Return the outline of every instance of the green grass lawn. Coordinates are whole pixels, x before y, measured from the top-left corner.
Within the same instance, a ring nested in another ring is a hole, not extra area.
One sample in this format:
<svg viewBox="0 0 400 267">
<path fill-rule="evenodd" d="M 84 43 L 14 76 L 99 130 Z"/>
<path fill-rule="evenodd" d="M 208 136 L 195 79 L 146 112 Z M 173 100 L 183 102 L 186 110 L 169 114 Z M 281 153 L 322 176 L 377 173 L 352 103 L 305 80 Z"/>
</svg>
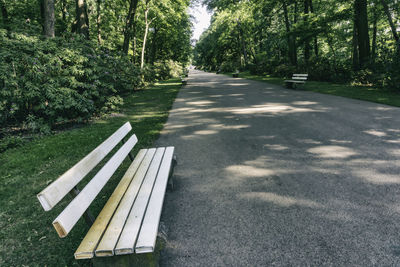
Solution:
<svg viewBox="0 0 400 267">
<path fill-rule="evenodd" d="M 400 107 L 400 93 L 395 91 L 391 91 L 386 89 L 383 89 L 372 86 L 360 86 L 345 84 L 340 84 L 325 82 L 308 81 L 302 89 L 303 90 L 311 91 L 325 94 L 329 94 L 368 101 Z M 268 76 L 269 75 L 263 76 L 253 75 L 248 72 L 243 72 L 239 74 L 239 78 L 244 78 L 253 80 L 262 81 L 283 86 L 285 78 L 280 78 Z M 226 73 L 227 75 L 231 75 L 231 73 Z"/>
<path fill-rule="evenodd" d="M 0 266 L 60 266 L 89 265 L 89 261 L 77 261 L 73 259 L 73 254 L 88 229 L 82 218 L 66 238 L 60 239 L 51 223 L 67 204 L 68 196 L 51 211 L 45 212 L 35 196 L 51 182 L 81 159 L 127 121 L 131 123 L 133 130 L 139 141 L 134 150 L 134 154 L 141 148 L 151 146 L 158 136 L 168 116 L 169 111 L 181 85 L 177 78 L 156 84 L 151 88 L 140 91 L 124 99 L 125 103 L 120 114 L 103 119 L 97 120 L 90 124 L 75 129 L 67 130 L 51 136 L 46 136 L 26 144 L 20 147 L 8 150 L 0 154 L 0 244 Z M 98 196 L 90 209 L 94 215 L 98 214 L 129 164 L 129 159 L 126 159 Z M 85 179 L 78 187 L 82 187 L 90 179 Z M 94 171 L 87 176 L 93 176 Z"/>
</svg>

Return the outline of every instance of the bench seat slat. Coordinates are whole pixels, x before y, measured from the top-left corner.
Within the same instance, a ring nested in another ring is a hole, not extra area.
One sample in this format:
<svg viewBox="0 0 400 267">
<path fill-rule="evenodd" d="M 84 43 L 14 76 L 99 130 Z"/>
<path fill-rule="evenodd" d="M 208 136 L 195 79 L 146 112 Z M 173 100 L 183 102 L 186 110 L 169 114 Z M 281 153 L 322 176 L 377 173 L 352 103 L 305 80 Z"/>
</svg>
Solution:
<svg viewBox="0 0 400 267">
<path fill-rule="evenodd" d="M 295 80 L 302 80 L 306 81 L 307 79 L 307 77 L 299 77 L 293 76 L 292 79 Z"/>
<path fill-rule="evenodd" d="M 112 194 L 90 229 L 74 254 L 76 259 L 89 259 L 94 257 L 94 251 L 102 236 L 117 207 L 125 193 L 133 178 L 136 174 L 146 154 L 147 149 L 141 149 L 138 153 L 119 183 Z"/>
<path fill-rule="evenodd" d="M 168 181 L 171 165 L 172 160 L 174 152 L 174 147 L 167 147 L 164 154 L 163 158 L 157 177 L 146 212 L 140 232 L 138 238 L 135 248 L 135 253 L 144 253 L 153 252 L 155 246 L 160 218 L 166 189 Z"/>
<path fill-rule="evenodd" d="M 127 122 L 101 144 L 90 153 L 57 179 L 38 194 L 37 197 L 45 211 L 49 211 L 69 192 L 113 149 L 129 132 L 132 128 L 129 122 Z"/>
<path fill-rule="evenodd" d="M 136 135 L 132 135 L 129 139 L 113 156 L 89 182 L 79 194 L 78 196 L 74 198 L 64 210 L 59 215 L 52 223 L 60 237 L 65 237 L 70 231 L 98 194 L 131 150 L 137 142 Z"/>
<path fill-rule="evenodd" d="M 133 206 L 117 244 L 114 250 L 115 255 L 130 254 L 134 253 L 134 247 L 142 222 L 148 203 L 149 199 L 160 165 L 165 149 L 166 148 L 157 148 L 157 149 L 154 157 L 147 173 L 141 189 Z"/>
<path fill-rule="evenodd" d="M 107 228 L 100 242 L 95 251 L 95 255 L 99 257 L 104 256 L 112 256 L 114 253 L 114 248 L 118 240 L 130 211 L 133 204 L 141 187 L 142 183 L 154 156 L 156 150 L 157 149 L 153 148 L 148 150 L 144 159 L 131 183 L 119 205 L 112 218 L 110 223 Z"/>
</svg>

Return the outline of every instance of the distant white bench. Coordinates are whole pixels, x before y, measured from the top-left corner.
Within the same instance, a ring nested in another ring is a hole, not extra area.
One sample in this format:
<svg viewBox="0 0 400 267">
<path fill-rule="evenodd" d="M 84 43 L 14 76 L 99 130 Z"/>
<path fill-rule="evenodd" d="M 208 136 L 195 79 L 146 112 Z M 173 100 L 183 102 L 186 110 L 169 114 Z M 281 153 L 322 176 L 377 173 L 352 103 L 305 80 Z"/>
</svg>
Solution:
<svg viewBox="0 0 400 267">
<path fill-rule="evenodd" d="M 296 85 L 304 85 L 307 80 L 308 76 L 308 74 L 293 74 L 292 79 L 290 80 L 286 80 L 284 81 L 287 88 L 291 88 L 294 89 L 298 86 Z"/>
<path fill-rule="evenodd" d="M 165 192 L 176 162 L 174 154 L 174 147 L 164 147 L 145 149 L 140 150 L 134 159 L 131 156 L 130 152 L 138 140 L 134 133 L 125 143 L 124 139 L 133 127 L 127 122 L 95 149 L 37 195 L 42 207 L 48 212 L 67 194 L 72 192 L 76 196 L 52 223 L 60 237 L 66 237 L 84 213 L 86 221 L 90 224 L 92 219 L 90 215 L 85 212 L 98 194 L 123 161 L 129 155 L 132 162 L 102 210 L 99 214 L 74 254 L 76 259 L 90 259 L 96 257 L 104 257 L 117 255 L 150 253 L 154 252 Z M 101 161 L 121 141 L 123 144 L 108 161 L 86 185 L 80 193 L 75 186 Z M 116 263 L 114 256 L 112 261 Z"/>
</svg>

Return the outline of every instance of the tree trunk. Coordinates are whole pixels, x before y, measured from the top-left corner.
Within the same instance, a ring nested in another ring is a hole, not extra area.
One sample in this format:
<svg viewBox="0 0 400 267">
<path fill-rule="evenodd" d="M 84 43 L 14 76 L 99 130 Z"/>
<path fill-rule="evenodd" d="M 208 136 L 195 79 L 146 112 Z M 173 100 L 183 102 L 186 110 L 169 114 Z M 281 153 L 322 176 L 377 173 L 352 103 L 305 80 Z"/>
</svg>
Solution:
<svg viewBox="0 0 400 267">
<path fill-rule="evenodd" d="M 152 40 L 151 54 L 150 59 L 150 63 L 153 64 L 154 64 L 155 60 L 156 60 L 157 48 L 157 37 L 158 31 L 157 27 L 154 27 L 154 32 Z"/>
<path fill-rule="evenodd" d="M 102 42 L 101 31 L 101 1 L 103 0 L 97 0 L 96 14 L 96 18 L 97 34 L 97 39 L 99 44 L 103 43 Z"/>
<path fill-rule="evenodd" d="M 374 6 L 373 15 L 373 33 L 372 46 L 371 59 L 373 63 L 375 62 L 376 54 L 376 47 L 377 31 L 378 13 L 376 5 Z"/>
<path fill-rule="evenodd" d="M 44 35 L 45 29 L 44 30 L 45 17 L 45 0 L 39 0 L 40 10 L 40 23 L 42 27 L 42 32 Z"/>
<path fill-rule="evenodd" d="M 66 0 L 62 0 L 61 2 L 62 8 L 62 19 L 65 24 L 66 22 L 67 6 Z"/>
<path fill-rule="evenodd" d="M 353 34 L 352 47 L 353 45 L 352 60 L 353 70 L 359 70 L 359 65 L 360 67 L 359 60 L 358 44 L 358 40 L 357 29 L 356 25 L 354 22 L 353 29 Z"/>
<path fill-rule="evenodd" d="M 304 49 L 304 57 L 306 65 L 308 66 L 308 64 L 310 56 L 310 45 L 309 38 L 307 38 L 306 40 L 305 38 Z M 309 11 L 309 0 L 304 0 L 304 14 L 305 12 L 304 20 L 305 24 L 307 24 Z"/>
<path fill-rule="evenodd" d="M 136 51 L 137 47 L 136 36 L 133 36 L 133 46 L 132 50 L 133 48 L 132 63 L 135 64 L 136 62 Z"/>
<path fill-rule="evenodd" d="M 0 0 L 0 6 L 2 14 L 2 17 L 4 22 L 8 21 L 8 14 L 6 6 L 4 0 Z"/>
<path fill-rule="evenodd" d="M 76 17 L 75 26 L 74 28 L 76 33 L 79 33 L 84 35 L 86 39 L 89 39 L 89 21 L 87 12 L 87 8 L 86 1 L 84 0 L 76 0 Z"/>
<path fill-rule="evenodd" d="M 384 11 L 388 19 L 389 25 L 390 25 L 393 37 L 396 43 L 397 52 L 400 57 L 400 39 L 398 34 L 397 33 L 396 28 L 391 15 L 390 12 L 388 5 L 386 1 L 387 0 L 381 0 L 382 6 L 383 4 Z"/>
<path fill-rule="evenodd" d="M 143 69 L 144 65 L 144 59 L 146 46 L 146 42 L 148 33 L 149 26 L 151 22 L 151 20 L 149 23 L 148 17 L 148 13 L 149 9 L 148 4 L 149 4 L 149 0 L 147 1 L 146 2 L 146 8 L 144 13 L 145 19 L 145 33 L 144 33 L 142 49 L 141 56 L 141 63 L 140 68 Z"/>
<path fill-rule="evenodd" d="M 241 46 L 243 54 L 244 60 L 244 66 L 247 66 L 248 59 L 246 45 L 244 37 L 243 31 L 241 27 L 241 24 L 238 20 L 239 35 Z"/>
<path fill-rule="evenodd" d="M 0 7 L 2 15 L 4 25 L 5 25 L 6 30 L 9 30 L 9 19 L 7 10 L 6 5 L 4 1 L 5 0 L 0 0 Z"/>
<path fill-rule="evenodd" d="M 124 31 L 124 32 L 123 53 L 128 54 L 129 49 L 129 45 L 132 29 L 132 25 L 134 24 L 136 11 L 138 3 L 138 0 L 131 0 L 130 3 L 128 14 L 126 20 Z"/>
<path fill-rule="evenodd" d="M 368 21 L 367 4 L 367 0 L 355 0 L 354 5 L 355 15 L 354 22 L 356 26 L 356 31 L 358 44 L 359 64 L 361 69 L 366 68 L 369 62 L 370 58 L 370 47 L 369 34 Z"/>
<path fill-rule="evenodd" d="M 55 37 L 55 25 L 54 0 L 44 0 L 44 34 L 47 38 L 51 38 Z"/>
<path fill-rule="evenodd" d="M 288 52 L 290 63 L 294 66 L 298 65 L 297 64 L 297 57 L 295 44 L 295 40 L 293 35 L 290 31 L 290 24 L 288 15 L 287 4 L 285 0 L 283 0 L 283 8 L 284 14 L 285 24 L 287 35 L 288 48 Z"/>
<path fill-rule="evenodd" d="M 314 38 L 314 53 L 316 58 L 318 58 L 319 53 L 318 42 L 318 38 L 317 34 Z M 313 13 L 314 13 L 314 10 L 312 0 L 309 0 L 309 4 L 310 12 Z"/>
</svg>

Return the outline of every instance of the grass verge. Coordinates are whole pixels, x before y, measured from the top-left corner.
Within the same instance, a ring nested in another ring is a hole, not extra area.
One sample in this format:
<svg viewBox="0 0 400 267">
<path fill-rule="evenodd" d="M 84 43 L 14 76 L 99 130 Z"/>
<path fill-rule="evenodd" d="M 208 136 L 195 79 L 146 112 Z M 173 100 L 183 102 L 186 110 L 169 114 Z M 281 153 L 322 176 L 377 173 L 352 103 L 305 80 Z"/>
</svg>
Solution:
<svg viewBox="0 0 400 267">
<path fill-rule="evenodd" d="M 311 91 L 326 94 L 341 96 L 356 99 L 379 103 L 388 105 L 400 107 L 400 93 L 398 92 L 380 88 L 372 86 L 361 86 L 345 84 L 337 84 L 328 82 L 324 82 L 308 81 L 302 89 L 303 90 Z M 268 76 L 269 75 L 263 76 L 253 75 L 248 72 L 243 72 L 239 74 L 240 78 L 248 79 L 266 82 L 274 84 L 283 86 L 285 78 L 280 78 Z M 231 75 L 231 73 L 226 73 L 227 75 Z"/>
<path fill-rule="evenodd" d="M 35 196 L 38 192 L 86 155 L 128 120 L 133 128 L 132 132 L 136 134 L 139 141 L 133 150 L 134 155 L 139 149 L 151 146 L 158 137 L 168 116 L 169 111 L 181 86 L 180 82 L 176 78 L 156 84 L 151 88 L 140 91 L 125 98 L 125 102 L 121 114 L 96 121 L 83 127 L 62 132 L 52 136 L 47 136 L 26 144 L 24 146 L 8 150 L 0 154 L 0 241 L 0 266 L 88 266 L 90 261 L 75 261 L 72 255 L 88 229 L 82 218 L 66 238 L 60 240 L 51 224 L 54 219 L 66 205 L 67 201 L 63 200 L 52 211 L 44 212 Z M 98 196 L 90 209 L 96 216 L 103 206 L 129 164 L 129 159 L 126 159 Z"/>
</svg>

